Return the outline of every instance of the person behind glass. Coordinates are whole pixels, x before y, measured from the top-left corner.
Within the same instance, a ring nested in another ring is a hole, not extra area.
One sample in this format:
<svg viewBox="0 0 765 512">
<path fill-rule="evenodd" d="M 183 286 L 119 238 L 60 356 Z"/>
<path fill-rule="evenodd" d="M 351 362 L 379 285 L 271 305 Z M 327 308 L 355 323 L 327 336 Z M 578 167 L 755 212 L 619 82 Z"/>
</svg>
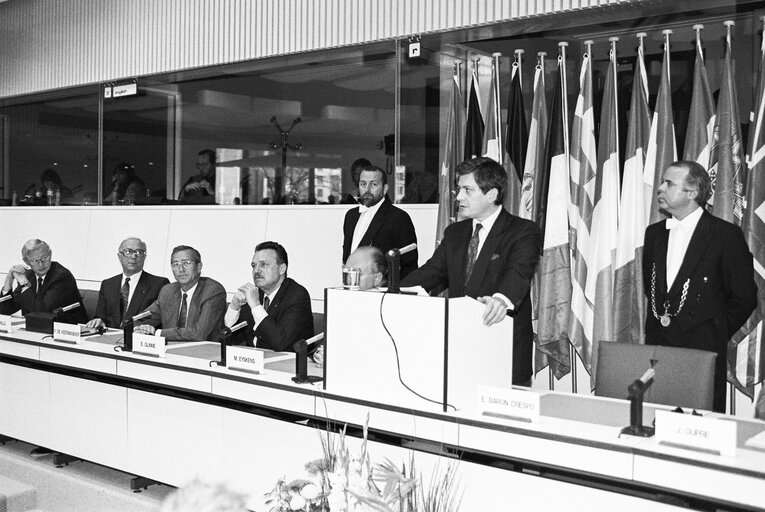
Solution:
<svg viewBox="0 0 765 512">
<path fill-rule="evenodd" d="M 33 184 L 26 190 L 25 195 L 30 198 L 34 198 L 33 201 L 37 204 L 55 204 L 55 198 L 57 194 L 60 199 L 71 199 L 73 196 L 72 190 L 68 187 L 64 186 L 62 180 L 59 175 L 55 170 L 48 168 L 43 171 L 40 176 L 41 185 Z"/>
<path fill-rule="evenodd" d="M 120 162 L 114 169 L 111 182 L 104 192 L 104 204 L 117 204 L 121 201 L 134 205 L 136 198 L 145 196 L 146 192 L 146 187 L 143 181 L 136 175 L 134 165 Z"/>
<path fill-rule="evenodd" d="M 533 334 L 531 320 L 530 286 L 542 248 L 542 235 L 536 223 L 512 215 L 502 207 L 507 181 L 506 170 L 495 161 L 484 156 L 465 161 L 457 166 L 459 211 L 464 220 L 447 226 L 442 240 L 429 260 L 401 281 L 401 287 L 419 285 L 429 291 L 447 286 L 449 298 L 469 296 L 486 305 L 481 315 L 485 326 L 501 322 L 507 315 L 514 319 L 512 384 L 530 386 L 532 373 L 532 348 Z"/>
<path fill-rule="evenodd" d="M 700 164 L 689 161 L 673 162 L 665 171 L 662 182 L 657 192 L 659 210 L 672 217 L 646 227 L 643 257 L 644 292 L 648 300 L 648 312 L 645 325 L 645 343 L 649 345 L 662 345 L 698 349 L 716 353 L 713 411 L 724 413 L 726 404 L 727 342 L 749 317 L 757 303 L 757 288 L 754 280 L 753 259 L 740 228 L 706 212 L 705 207 L 712 192 L 709 175 Z"/>
<path fill-rule="evenodd" d="M 358 189 L 361 169 L 364 167 L 371 166 L 371 162 L 365 158 L 359 158 L 352 163 L 349 170 L 350 176 L 353 183 L 356 188 L 345 196 L 341 202 L 341 204 L 358 204 L 360 194 Z"/>
<path fill-rule="evenodd" d="M 70 271 L 57 262 L 52 260 L 52 251 L 46 242 L 33 238 L 24 244 L 21 251 L 24 264 L 18 264 L 11 267 L 5 279 L 0 297 L 11 295 L 12 299 L 0 303 L 0 314 L 11 314 L 20 309 L 23 315 L 33 312 L 51 313 L 56 309 L 75 304 L 80 306 L 59 314 L 58 321 L 75 324 L 87 322 L 87 316 L 75 278 Z M 15 290 L 13 286 L 14 280 L 16 284 Z"/>
<path fill-rule="evenodd" d="M 388 189 L 387 174 L 380 168 L 373 165 L 362 168 L 359 179 L 360 205 L 349 210 L 345 216 L 343 228 L 344 235 L 343 250 L 343 261 L 346 261 L 350 254 L 361 246 L 375 246 L 385 253 L 392 249 L 399 249 L 417 242 L 414 226 L 408 214 L 391 203 L 387 196 Z M 417 267 L 419 252 L 415 249 L 401 256 L 400 263 L 400 276 L 404 277 Z"/>
<path fill-rule="evenodd" d="M 206 149 L 199 152 L 197 159 L 196 166 L 198 173 L 190 178 L 182 185 L 179 200 L 192 197 L 198 197 L 215 196 L 216 164 L 216 152 L 210 149 Z"/>
<path fill-rule="evenodd" d="M 305 340 L 313 336 L 313 319 L 309 294 L 305 288 L 287 276 L 288 264 L 288 256 L 284 247 L 272 240 L 257 244 L 251 263 L 253 282 L 244 284 L 238 288 L 225 315 L 225 326 L 232 327 L 241 321 L 247 321 L 247 327 L 235 332 L 230 344 L 241 344 L 279 351 L 293 351 L 293 344 L 301 339 Z"/>
<path fill-rule="evenodd" d="M 348 267 L 358 268 L 360 272 L 359 287 L 359 291 L 375 291 L 380 290 L 387 285 L 387 272 L 388 266 L 386 258 L 382 251 L 378 248 L 373 246 L 361 246 L 348 257 L 345 266 Z"/>
<path fill-rule="evenodd" d="M 176 281 L 162 287 L 157 298 L 147 310 L 152 315 L 135 326 L 134 331 L 144 334 L 162 336 L 169 341 L 187 340 L 192 341 L 217 341 L 223 326 L 223 315 L 226 309 L 226 292 L 221 284 L 209 277 L 201 277 L 202 265 L 200 252 L 191 247 L 183 245 L 174 248 L 171 257 L 171 268 Z"/>
<path fill-rule="evenodd" d="M 122 273 L 103 281 L 100 287 L 95 317 L 88 322 L 86 326 L 97 329 L 105 327 L 116 328 L 121 328 L 124 320 L 136 315 L 149 307 L 157 298 L 162 287 L 170 283 L 167 278 L 153 275 L 143 270 L 146 257 L 146 244 L 138 238 L 133 237 L 122 240 L 117 253 L 117 257 L 123 269 Z"/>
</svg>

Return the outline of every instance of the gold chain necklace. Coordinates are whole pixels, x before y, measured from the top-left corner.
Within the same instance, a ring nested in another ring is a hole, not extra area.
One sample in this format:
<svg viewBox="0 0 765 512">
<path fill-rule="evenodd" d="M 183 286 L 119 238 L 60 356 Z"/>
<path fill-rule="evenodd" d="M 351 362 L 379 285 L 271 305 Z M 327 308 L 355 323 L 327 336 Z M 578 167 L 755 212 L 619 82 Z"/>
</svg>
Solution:
<svg viewBox="0 0 765 512">
<path fill-rule="evenodd" d="M 655 291 L 656 285 L 656 263 L 654 262 L 652 266 L 651 289 L 651 303 L 653 316 L 659 321 L 663 327 L 668 327 L 671 322 L 671 317 L 676 317 L 680 312 L 684 305 L 689 287 L 690 278 L 687 279 L 683 285 L 679 306 L 674 314 L 669 313 L 669 300 L 664 300 L 664 314 L 660 316 L 657 312 L 656 307 L 656 295 Z"/>
</svg>

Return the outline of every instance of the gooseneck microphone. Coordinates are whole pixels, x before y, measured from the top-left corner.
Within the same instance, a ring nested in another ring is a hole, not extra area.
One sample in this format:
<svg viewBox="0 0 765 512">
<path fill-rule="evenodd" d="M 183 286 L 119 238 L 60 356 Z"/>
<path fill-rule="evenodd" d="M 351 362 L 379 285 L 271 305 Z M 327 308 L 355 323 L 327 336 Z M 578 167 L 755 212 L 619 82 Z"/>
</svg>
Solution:
<svg viewBox="0 0 765 512">
<path fill-rule="evenodd" d="M 132 352 L 133 344 L 133 331 L 135 322 L 151 315 L 151 311 L 147 310 L 139 314 L 128 318 L 123 321 L 123 351 Z"/>
<path fill-rule="evenodd" d="M 642 437 L 650 437 L 654 435 L 654 428 L 650 426 L 643 426 L 642 422 L 643 418 L 643 398 L 645 393 L 654 382 L 655 370 L 651 366 L 643 375 L 628 386 L 628 397 L 630 401 L 630 425 L 622 429 L 620 433 L 624 434 Z"/>
<path fill-rule="evenodd" d="M 386 258 L 388 262 L 388 293 L 400 294 L 400 256 L 416 249 L 418 244 L 412 243 L 399 249 L 394 248 L 388 251 L 386 255 Z"/>
<path fill-rule="evenodd" d="M 217 362 L 218 366 L 226 366 L 227 360 L 226 348 L 228 344 L 230 338 L 233 333 L 243 328 L 247 325 L 247 321 L 242 321 L 230 328 L 225 326 L 223 329 L 223 334 L 220 340 L 220 360 L 221 361 Z"/>
</svg>

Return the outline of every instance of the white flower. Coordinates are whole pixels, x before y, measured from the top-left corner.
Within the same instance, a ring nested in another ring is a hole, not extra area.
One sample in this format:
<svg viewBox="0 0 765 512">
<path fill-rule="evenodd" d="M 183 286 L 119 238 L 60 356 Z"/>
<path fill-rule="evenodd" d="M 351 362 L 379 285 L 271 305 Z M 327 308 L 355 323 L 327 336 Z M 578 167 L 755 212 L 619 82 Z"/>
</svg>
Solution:
<svg viewBox="0 0 765 512">
<path fill-rule="evenodd" d="M 302 496 L 298 495 L 294 495 L 290 500 L 289 505 L 291 510 L 297 511 L 302 510 L 307 504 L 306 500 Z"/>
<path fill-rule="evenodd" d="M 320 493 L 320 489 L 317 485 L 313 484 L 306 484 L 301 490 L 299 494 L 307 500 L 313 500 L 317 498 Z"/>
</svg>

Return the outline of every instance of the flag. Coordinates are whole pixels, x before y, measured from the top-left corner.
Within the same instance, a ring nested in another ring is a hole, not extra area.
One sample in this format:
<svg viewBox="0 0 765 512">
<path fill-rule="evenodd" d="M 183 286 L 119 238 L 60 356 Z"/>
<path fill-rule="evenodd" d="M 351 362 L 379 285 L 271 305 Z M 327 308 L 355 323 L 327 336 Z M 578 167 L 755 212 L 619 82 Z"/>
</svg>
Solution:
<svg viewBox="0 0 765 512">
<path fill-rule="evenodd" d="M 743 211 L 743 194 L 746 181 L 737 94 L 733 74 L 730 33 L 728 33 L 718 105 L 709 165 L 709 173 L 712 181 L 713 195 L 710 201 L 712 213 L 716 216 L 741 226 Z"/>
<path fill-rule="evenodd" d="M 464 139 L 463 128 L 465 114 L 463 101 L 460 90 L 460 77 L 456 69 L 452 79 L 452 93 L 447 113 L 447 126 L 444 145 L 445 149 L 439 182 L 439 201 L 436 234 L 436 247 L 443 238 L 443 233 L 446 227 L 456 220 L 456 212 L 454 191 L 456 167 L 462 160 L 461 146 Z"/>
<path fill-rule="evenodd" d="M 595 141 L 594 108 L 592 93 L 592 72 L 590 55 L 587 51 L 583 56 L 580 78 L 580 89 L 576 105 L 571 136 L 570 175 L 571 198 L 568 215 L 571 226 L 570 240 L 572 253 L 572 286 L 571 309 L 569 333 L 573 344 L 583 361 L 588 371 L 590 371 L 594 320 L 594 294 L 588 297 L 586 293 L 588 279 L 594 279 L 595 274 L 587 275 L 591 272 L 593 244 L 590 235 L 595 199 L 597 168 L 597 149 Z"/>
<path fill-rule="evenodd" d="M 512 213 L 518 215 L 521 208 L 521 184 L 525 166 L 527 146 L 529 137 L 522 92 L 520 52 L 515 54 L 519 56 L 511 65 L 511 81 L 508 96 L 508 111 L 507 116 L 505 146 L 508 157 L 506 164 L 506 168 L 508 175 L 508 185 L 504 203 L 505 208 Z"/>
<path fill-rule="evenodd" d="M 715 106 L 713 96 L 709 84 L 700 40 L 699 29 L 697 27 L 696 53 L 694 69 L 693 86 L 687 130 L 684 148 L 684 159 L 698 162 L 706 169 L 709 163 L 710 149 L 712 144 L 715 122 Z"/>
<path fill-rule="evenodd" d="M 741 227 L 754 258 L 755 278 L 758 288 L 758 306 L 745 324 L 733 337 L 728 346 L 729 380 L 740 391 L 750 398 L 754 399 L 754 386 L 763 381 L 765 377 L 765 351 L 763 351 L 763 319 L 765 319 L 765 79 L 765 36 L 762 43 L 759 69 L 755 90 L 754 110 L 751 118 L 749 144 L 747 155 L 747 164 L 748 170 L 745 207 Z"/>
<path fill-rule="evenodd" d="M 545 150 L 545 138 L 547 134 L 548 120 L 543 61 L 541 59 L 535 70 L 531 124 L 525 163 L 523 175 L 521 198 L 519 214 L 522 218 L 529 219 L 537 218 L 534 208 L 535 203 L 534 199 L 536 192 L 538 179 L 544 166 Z"/>
<path fill-rule="evenodd" d="M 614 331 L 615 341 L 620 342 L 642 343 L 644 336 L 644 325 L 646 310 L 646 300 L 643 289 L 642 260 L 644 234 L 647 222 L 643 183 L 643 175 L 645 163 L 645 154 L 649 138 L 651 119 L 648 103 L 648 89 L 642 43 L 641 39 L 635 66 L 627 136 L 624 172 L 620 205 L 614 293 Z"/>
<path fill-rule="evenodd" d="M 669 37 L 671 30 L 665 30 L 665 41 L 660 83 L 656 104 L 652 120 L 643 178 L 644 182 L 644 198 L 646 202 L 646 214 L 648 218 L 648 224 L 655 223 L 663 218 L 659 212 L 656 193 L 662 180 L 663 174 L 669 165 L 677 160 L 677 156 L 672 109 L 670 77 L 670 60 Z"/>
<path fill-rule="evenodd" d="M 594 203 L 590 236 L 591 247 L 586 290 L 585 295 L 588 301 L 592 300 L 594 313 L 593 337 L 591 338 L 590 367 L 590 373 L 594 384 L 598 347 L 601 341 L 615 341 L 613 311 L 615 262 L 616 258 L 619 205 L 619 186 L 620 170 L 618 120 L 618 107 L 616 83 L 617 66 L 616 59 L 616 45 L 613 39 L 610 54 L 610 59 L 604 88 L 600 122 L 597 158 L 597 174 L 595 182 Z"/>
<path fill-rule="evenodd" d="M 465 132 L 464 155 L 464 160 L 472 159 L 482 154 L 482 146 L 484 126 L 480 103 L 480 93 L 478 85 L 477 68 L 477 59 L 474 63 L 469 90 L 467 113 L 467 122 Z"/>
<path fill-rule="evenodd" d="M 499 81 L 499 58 L 500 54 L 494 53 L 492 61 L 491 84 L 490 84 L 488 105 L 486 112 L 486 121 L 482 139 L 482 151 L 478 154 L 491 158 L 501 164 L 504 162 L 504 148 L 502 142 L 502 128 L 499 95 L 500 86 Z"/>
<path fill-rule="evenodd" d="M 541 223 L 543 234 L 543 252 L 535 278 L 540 280 L 538 334 L 536 348 L 546 356 L 553 374 L 559 379 L 571 371 L 571 362 L 569 352 L 568 321 L 571 297 L 570 260 L 569 254 L 567 206 L 570 199 L 568 161 L 566 145 L 567 117 L 565 103 L 565 79 L 564 60 L 559 56 L 552 103 L 551 116 L 547 138 L 544 168 L 540 170 L 546 177 L 545 186 L 538 189 L 539 195 L 547 199 L 538 211 L 537 222 L 547 220 Z"/>
</svg>

